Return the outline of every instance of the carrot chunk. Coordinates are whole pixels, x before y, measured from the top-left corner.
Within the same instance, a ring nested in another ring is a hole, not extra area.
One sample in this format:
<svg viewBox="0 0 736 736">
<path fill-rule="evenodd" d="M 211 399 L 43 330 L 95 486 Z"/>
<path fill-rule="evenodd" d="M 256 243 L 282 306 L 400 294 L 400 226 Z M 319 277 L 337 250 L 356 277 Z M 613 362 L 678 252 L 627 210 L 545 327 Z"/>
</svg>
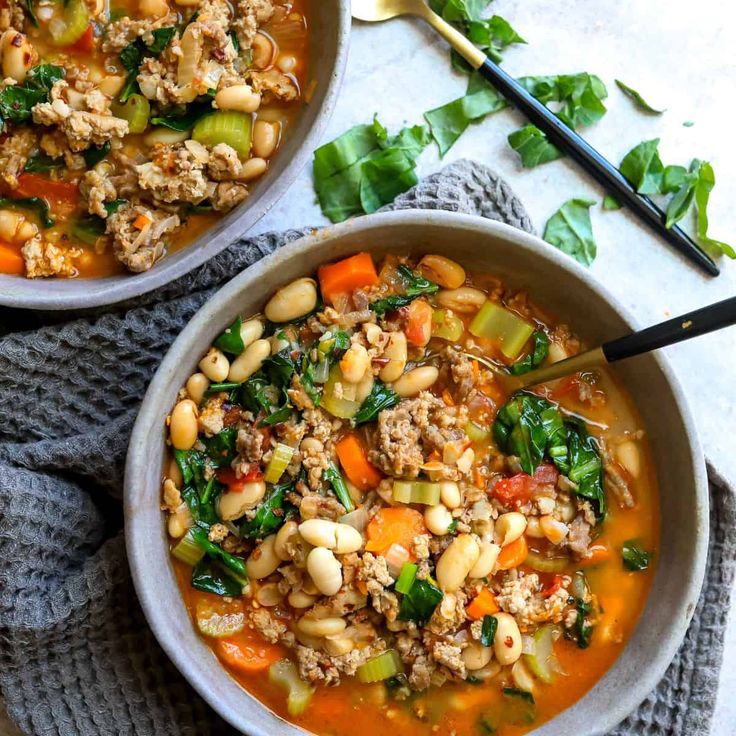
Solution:
<svg viewBox="0 0 736 736">
<path fill-rule="evenodd" d="M 246 673 L 253 673 L 267 670 L 273 662 L 277 661 L 284 656 L 283 649 L 279 646 L 265 642 L 247 641 L 237 638 L 223 638 L 216 641 L 215 645 L 216 653 L 223 663 L 234 670 Z"/>
<path fill-rule="evenodd" d="M 378 275 L 370 254 L 363 252 L 332 264 L 324 265 L 318 269 L 318 275 L 322 297 L 333 305 L 336 296 L 340 294 L 349 294 L 357 288 L 375 285 L 378 281 Z"/>
<path fill-rule="evenodd" d="M 408 507 L 392 507 L 382 509 L 373 517 L 366 530 L 369 542 L 365 546 L 366 551 L 374 552 L 381 554 L 385 552 L 394 544 L 399 544 L 408 550 L 412 550 L 415 537 L 427 532 L 422 513 Z"/>
<path fill-rule="evenodd" d="M 351 433 L 344 435 L 336 445 L 336 451 L 341 465 L 350 482 L 363 491 L 367 491 L 377 487 L 383 477 L 378 469 L 369 462 L 366 449 L 357 434 Z"/>
<path fill-rule="evenodd" d="M 474 620 L 480 620 L 486 615 L 490 615 L 498 612 L 500 608 L 497 603 L 495 597 L 488 588 L 483 588 L 467 607 L 466 610 L 468 617 Z"/>
<path fill-rule="evenodd" d="M 23 259 L 19 252 L 9 244 L 0 241 L 0 273 L 8 274 L 23 275 L 25 268 Z"/>
<path fill-rule="evenodd" d="M 525 561 L 528 553 L 528 546 L 525 537 L 523 536 L 502 548 L 497 561 L 497 565 L 499 569 L 506 570 L 517 567 Z"/>
</svg>

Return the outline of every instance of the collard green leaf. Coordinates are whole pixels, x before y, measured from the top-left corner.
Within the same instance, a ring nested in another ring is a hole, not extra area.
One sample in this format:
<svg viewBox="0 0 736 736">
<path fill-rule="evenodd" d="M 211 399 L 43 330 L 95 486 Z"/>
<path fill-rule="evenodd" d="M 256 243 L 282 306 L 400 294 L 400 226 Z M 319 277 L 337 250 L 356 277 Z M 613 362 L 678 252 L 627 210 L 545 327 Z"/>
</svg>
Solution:
<svg viewBox="0 0 736 736">
<path fill-rule="evenodd" d="M 634 102 L 636 107 L 642 111 L 645 112 L 658 115 L 664 113 L 666 109 L 657 109 L 653 107 L 643 98 L 641 94 L 621 81 L 616 78 L 615 82 L 625 95 Z"/>
<path fill-rule="evenodd" d="M 511 146 L 519 155 L 524 168 L 532 168 L 544 163 L 555 160 L 563 156 L 562 152 L 553 144 L 549 142 L 546 135 L 534 125 L 530 124 L 508 135 L 508 141 Z"/>
<path fill-rule="evenodd" d="M 589 209 L 596 202 L 589 200 L 575 198 L 564 203 L 560 208 L 546 223 L 544 234 L 544 240 L 574 258 L 582 264 L 588 266 L 595 260 L 597 248 L 593 235 Z"/>
<path fill-rule="evenodd" d="M 630 539 L 624 542 L 622 548 L 622 559 L 623 565 L 626 570 L 634 572 L 646 570 L 652 557 L 652 553 L 643 549 L 637 540 Z"/>
<path fill-rule="evenodd" d="M 662 193 L 664 182 L 664 168 L 658 152 L 659 137 L 651 140 L 642 142 L 626 154 L 619 167 L 621 173 L 636 189 L 641 194 L 649 195 Z"/>
</svg>

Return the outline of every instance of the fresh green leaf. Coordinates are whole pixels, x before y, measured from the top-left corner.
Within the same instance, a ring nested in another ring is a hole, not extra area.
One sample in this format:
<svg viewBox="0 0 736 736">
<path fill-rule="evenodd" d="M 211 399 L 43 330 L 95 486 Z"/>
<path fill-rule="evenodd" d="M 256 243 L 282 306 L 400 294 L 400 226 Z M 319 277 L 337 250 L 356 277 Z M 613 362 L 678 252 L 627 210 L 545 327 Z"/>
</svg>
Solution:
<svg viewBox="0 0 736 736">
<path fill-rule="evenodd" d="M 157 28 L 151 31 L 153 41 L 146 46 L 148 51 L 155 56 L 158 56 L 165 49 L 176 33 L 177 29 L 173 26 L 169 27 Z"/>
<path fill-rule="evenodd" d="M 590 591 L 586 576 L 582 571 L 577 571 L 575 575 L 570 589 L 574 599 L 577 615 L 574 626 L 565 630 L 565 637 L 573 640 L 580 649 L 585 649 L 589 646 L 594 627 L 590 623 L 589 616 L 593 610 Z"/>
<path fill-rule="evenodd" d="M 283 524 L 291 512 L 292 507 L 285 501 L 286 493 L 292 490 L 291 482 L 274 485 L 266 499 L 259 507 L 254 517 L 243 522 L 240 527 L 241 536 L 248 539 L 263 538 L 277 531 Z"/>
<path fill-rule="evenodd" d="M 550 143 L 545 134 L 535 126 L 530 124 L 513 133 L 508 136 L 508 141 L 512 148 L 519 154 L 524 168 L 532 168 L 544 163 L 555 160 L 564 155 L 554 144 Z"/>
<path fill-rule="evenodd" d="M 29 70 L 27 77 L 22 85 L 7 86 L 0 90 L 0 123 L 8 123 L 23 124 L 32 120 L 32 108 L 39 103 L 48 102 L 50 91 L 56 81 L 63 79 L 65 72 L 62 67 L 49 64 L 41 64 Z"/>
<path fill-rule="evenodd" d="M 242 324 L 242 320 L 239 315 L 233 323 L 220 334 L 214 342 L 214 346 L 225 352 L 236 356 L 241 354 L 245 348 L 240 332 Z"/>
<path fill-rule="evenodd" d="M 181 112 L 165 116 L 156 116 L 151 118 L 151 124 L 153 125 L 166 127 L 176 131 L 183 132 L 191 130 L 197 122 L 204 116 L 213 112 L 211 100 L 207 99 L 204 101 L 197 101 L 185 106 Z"/>
<path fill-rule="evenodd" d="M 698 168 L 698 178 L 695 190 L 695 203 L 698 223 L 697 228 L 697 236 L 706 246 L 733 259 L 736 258 L 736 250 L 729 244 L 709 237 L 707 233 L 709 226 L 707 210 L 710 194 L 715 185 L 715 179 L 714 170 L 709 162 L 700 162 Z"/>
<path fill-rule="evenodd" d="M 399 403 L 401 399 L 392 389 L 384 384 L 379 380 L 375 380 L 370 393 L 363 403 L 353 419 L 356 425 L 363 424 L 374 420 L 382 410 L 390 408 Z"/>
<path fill-rule="evenodd" d="M 546 223 L 543 239 L 588 267 L 596 257 L 597 248 L 593 235 L 589 209 L 596 202 L 577 198 L 566 201 L 560 208 Z"/>
<path fill-rule="evenodd" d="M 350 495 L 350 493 L 345 481 L 340 472 L 337 468 L 334 462 L 330 462 L 323 472 L 322 475 L 323 480 L 331 484 L 333 490 L 338 500 L 343 506 L 348 513 L 354 510 L 355 506 Z"/>
<path fill-rule="evenodd" d="M 236 427 L 229 427 L 224 429 L 217 434 L 204 440 L 206 452 L 211 461 L 213 466 L 217 468 L 230 465 L 237 455 L 236 445 L 237 431 Z"/>
<path fill-rule="evenodd" d="M 418 627 L 425 626 L 431 618 L 436 607 L 442 601 L 443 595 L 442 591 L 428 579 L 422 580 L 416 579 L 407 594 L 403 596 L 401 602 L 397 618 L 402 621 L 414 621 Z"/>
<path fill-rule="evenodd" d="M 510 372 L 515 375 L 520 375 L 538 367 L 547 357 L 549 350 L 549 340 L 544 332 L 539 331 L 535 331 L 532 336 L 533 346 L 531 351 L 520 361 L 514 364 L 510 368 Z"/>
<path fill-rule="evenodd" d="M 241 588 L 246 585 L 248 579 L 246 569 L 245 561 L 227 552 L 217 545 L 209 540 L 207 531 L 198 527 L 194 527 L 191 531 L 192 536 L 204 551 L 212 558 L 223 564 L 231 575 L 241 584 Z"/>
<path fill-rule="evenodd" d="M 98 163 L 103 160 L 110 150 L 111 146 L 110 142 L 106 141 L 102 146 L 92 146 L 82 153 L 87 167 L 92 168 Z"/>
<path fill-rule="evenodd" d="M 40 64 L 30 69 L 23 85 L 26 89 L 42 92 L 48 95 L 56 82 L 64 78 L 66 73 L 63 67 L 51 64 Z"/>
<path fill-rule="evenodd" d="M 42 173 L 48 173 L 60 169 L 65 166 L 62 158 L 54 159 L 42 152 L 38 152 L 28 158 L 23 170 L 27 172 Z"/>
<path fill-rule="evenodd" d="M 32 25 L 37 28 L 39 27 L 39 23 L 34 10 L 33 5 L 34 0 L 21 0 L 21 4 L 25 11 Z"/>
<path fill-rule="evenodd" d="M 270 414 L 272 406 L 272 397 L 273 393 L 270 389 L 270 384 L 262 373 L 258 373 L 246 380 L 242 385 L 240 396 L 240 403 L 247 409 L 255 414 L 262 412 L 266 414 Z"/>
<path fill-rule="evenodd" d="M 663 175 L 662 192 L 666 194 L 676 192 L 687 182 L 690 171 L 686 168 L 678 165 L 669 165 L 665 167 Z"/>
<path fill-rule="evenodd" d="M 686 121 L 682 123 L 683 127 L 693 127 L 695 123 L 692 121 Z"/>
<path fill-rule="evenodd" d="M 71 224 L 70 229 L 70 235 L 75 238 L 89 245 L 94 245 L 100 237 L 104 235 L 106 231 L 106 221 L 102 218 L 96 215 L 86 215 L 74 219 Z"/>
<path fill-rule="evenodd" d="M 55 222 L 50 216 L 49 211 L 49 207 L 46 201 L 38 197 L 28 197 L 24 198 L 0 198 L 0 207 L 8 207 L 26 210 L 36 215 L 40 223 L 43 228 L 48 228 L 53 226 Z"/>
<path fill-rule="evenodd" d="M 386 312 L 396 310 L 407 305 L 419 296 L 434 294 L 439 290 L 439 286 L 414 272 L 402 263 L 397 270 L 404 284 L 404 291 L 400 293 L 372 302 L 368 307 L 379 316 L 383 316 Z"/>
<path fill-rule="evenodd" d="M 273 411 L 273 412 L 259 422 L 258 427 L 270 427 L 287 421 L 293 412 L 293 408 L 289 405 L 285 405 Z"/>
<path fill-rule="evenodd" d="M 224 573 L 223 569 L 210 559 L 205 558 L 196 564 L 192 570 L 191 583 L 192 587 L 201 591 L 221 596 L 238 597 L 242 595 L 243 585 L 230 576 Z"/>
<path fill-rule="evenodd" d="M 622 559 L 624 568 L 629 571 L 642 571 L 647 569 L 652 557 L 652 553 L 643 549 L 636 540 L 631 539 L 624 542 L 622 548 Z"/>
<path fill-rule="evenodd" d="M 609 195 L 605 195 L 603 201 L 602 206 L 604 210 L 612 211 L 621 209 L 620 203 L 613 197 Z"/>
<path fill-rule="evenodd" d="M 619 167 L 622 175 L 642 194 L 648 195 L 662 193 L 664 181 L 664 167 L 658 153 L 659 137 L 639 144 L 626 154 Z"/>
<path fill-rule="evenodd" d="M 605 517 L 607 508 L 603 482 L 603 468 L 598 448 L 595 439 L 590 436 L 582 423 L 570 420 L 565 422 L 567 432 L 568 458 L 563 465 L 569 464 L 568 478 L 576 484 L 573 491 L 575 495 L 587 499 L 590 503 L 596 516 L 597 521 L 601 522 Z M 553 456 L 556 465 L 560 466 Z"/>
<path fill-rule="evenodd" d="M 489 647 L 493 645 L 498 625 L 498 619 L 492 615 L 485 615 L 482 620 L 482 624 L 480 641 L 483 646 Z"/>
<path fill-rule="evenodd" d="M 415 161 L 400 149 L 393 147 L 379 152 L 361 164 L 360 197 L 361 208 L 364 212 L 370 214 L 376 211 L 385 204 L 392 202 L 400 194 L 416 185 L 418 180 L 415 170 Z"/>
<path fill-rule="evenodd" d="M 645 112 L 658 115 L 664 113 L 666 109 L 657 109 L 653 107 L 645 101 L 641 94 L 621 81 L 616 78 L 615 82 L 625 95 L 634 101 L 636 107 Z"/>
<path fill-rule="evenodd" d="M 263 361 L 262 368 L 271 384 L 281 389 L 286 389 L 290 387 L 292 377 L 297 369 L 294 361 L 290 356 L 288 347 L 279 352 L 268 357 Z"/>
<path fill-rule="evenodd" d="M 534 705 L 535 701 L 532 693 L 518 688 L 508 687 L 504 687 L 503 692 L 504 696 L 509 697 L 519 698 Z"/>
<path fill-rule="evenodd" d="M 205 469 L 206 465 L 205 458 L 201 453 L 193 450 L 188 451 L 174 450 L 174 456 L 183 478 L 183 485 L 181 489 L 181 495 L 187 505 L 194 520 L 199 526 L 206 528 L 219 521 L 213 505 L 214 497 L 213 493 L 215 489 L 214 484 L 205 479 Z"/>
</svg>

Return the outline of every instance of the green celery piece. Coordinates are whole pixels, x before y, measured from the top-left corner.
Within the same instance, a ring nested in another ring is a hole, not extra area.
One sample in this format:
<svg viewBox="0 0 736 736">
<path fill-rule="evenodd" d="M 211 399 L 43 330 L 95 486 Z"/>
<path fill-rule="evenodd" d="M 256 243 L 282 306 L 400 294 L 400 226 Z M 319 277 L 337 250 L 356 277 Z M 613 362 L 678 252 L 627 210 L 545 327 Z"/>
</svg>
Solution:
<svg viewBox="0 0 736 736">
<path fill-rule="evenodd" d="M 402 594 L 407 594 L 410 590 L 414 582 L 418 568 L 417 564 L 406 562 L 403 565 L 395 585 L 395 590 Z"/>
<path fill-rule="evenodd" d="M 517 357 L 534 331 L 534 326 L 502 306 L 490 301 L 486 301 L 469 325 L 469 331 L 477 337 L 481 337 L 496 343 L 506 357 L 512 360 Z"/>
</svg>

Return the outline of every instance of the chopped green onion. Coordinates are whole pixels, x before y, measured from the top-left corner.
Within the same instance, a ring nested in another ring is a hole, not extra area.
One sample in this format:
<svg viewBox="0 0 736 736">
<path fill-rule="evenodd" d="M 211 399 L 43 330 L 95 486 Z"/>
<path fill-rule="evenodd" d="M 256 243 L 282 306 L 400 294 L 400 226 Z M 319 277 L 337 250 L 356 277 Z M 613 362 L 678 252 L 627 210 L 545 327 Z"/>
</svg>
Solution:
<svg viewBox="0 0 736 736">
<path fill-rule="evenodd" d="M 503 354 L 510 359 L 515 359 L 520 353 L 528 340 L 534 332 L 534 326 L 503 307 L 491 301 L 486 301 L 470 323 L 469 330 L 473 335 L 487 339 L 498 344 Z"/>
<path fill-rule="evenodd" d="M 474 442 L 480 443 L 488 441 L 490 437 L 490 430 L 485 430 L 470 420 L 464 427 L 465 434 Z"/>
<path fill-rule="evenodd" d="M 314 688 L 310 687 L 307 683 L 300 679 L 296 666 L 288 660 L 284 659 L 272 664 L 269 669 L 269 681 L 287 690 L 287 710 L 290 716 L 300 716 L 306 709 L 314 692 Z"/>
<path fill-rule="evenodd" d="M 131 94 L 125 102 L 113 101 L 110 108 L 113 115 L 118 118 L 125 119 L 128 123 L 128 132 L 134 134 L 143 133 L 147 127 L 150 114 L 150 104 L 147 98 L 140 94 Z"/>
<path fill-rule="evenodd" d="M 423 481 L 401 481 L 395 480 L 393 484 L 393 500 L 400 503 L 411 503 L 422 504 L 432 506 L 439 504 L 440 498 L 440 484 Z"/>
<path fill-rule="evenodd" d="M 181 540 L 176 545 L 172 550 L 172 554 L 178 559 L 188 565 L 193 566 L 197 564 L 204 556 L 205 552 L 197 542 L 192 534 L 192 530 L 189 530 Z"/>
<path fill-rule="evenodd" d="M 348 513 L 354 510 L 355 506 L 346 483 L 340 472 L 332 461 L 323 472 L 322 478 L 331 484 L 336 496 L 345 509 Z"/>
<path fill-rule="evenodd" d="M 207 146 L 214 146 L 220 143 L 224 143 L 235 149 L 242 161 L 247 159 L 251 150 L 252 115 L 247 113 L 232 111 L 218 111 L 200 118 L 195 125 L 192 132 L 192 139 Z"/>
<path fill-rule="evenodd" d="M 365 684 L 383 681 L 402 673 L 404 672 L 403 664 L 399 655 L 395 650 L 390 649 L 375 657 L 369 660 L 357 668 L 357 674 L 360 681 Z"/>
<path fill-rule="evenodd" d="M 418 567 L 416 564 L 405 562 L 402 567 L 398 578 L 395 585 L 395 590 L 400 593 L 407 594 L 413 585 L 416 575 Z"/>
<path fill-rule="evenodd" d="M 269 483 L 273 484 L 277 483 L 288 466 L 294 453 L 294 448 L 279 442 L 275 448 L 264 474 L 264 480 Z"/>
<path fill-rule="evenodd" d="M 458 341 L 463 333 L 463 324 L 460 318 L 453 314 L 450 310 L 433 310 L 432 321 L 432 336 L 440 338 L 452 342 Z"/>
</svg>

